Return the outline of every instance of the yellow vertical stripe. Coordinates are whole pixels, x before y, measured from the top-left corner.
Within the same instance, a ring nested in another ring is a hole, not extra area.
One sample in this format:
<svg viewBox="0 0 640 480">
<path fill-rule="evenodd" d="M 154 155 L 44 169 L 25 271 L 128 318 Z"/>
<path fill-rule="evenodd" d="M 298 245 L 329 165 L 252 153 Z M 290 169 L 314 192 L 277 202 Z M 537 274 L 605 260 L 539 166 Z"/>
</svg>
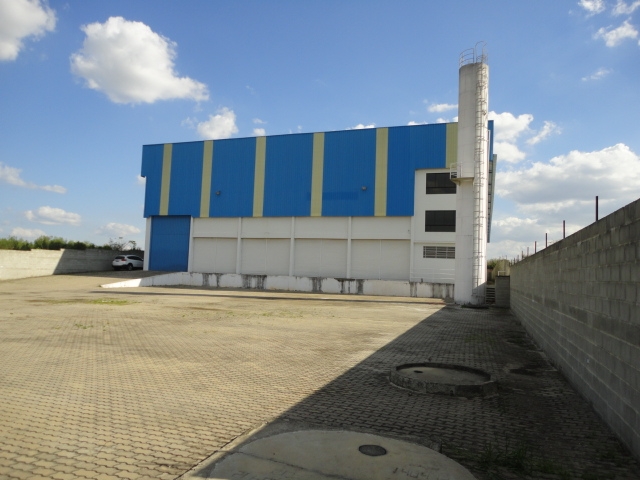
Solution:
<svg viewBox="0 0 640 480">
<path fill-rule="evenodd" d="M 211 193 L 211 179 L 213 155 L 213 141 L 209 140 L 204 142 L 202 178 L 200 213 L 200 217 L 209 217 L 209 212 Z"/>
<path fill-rule="evenodd" d="M 453 164 L 457 164 L 457 152 L 458 146 L 457 142 L 458 132 L 458 123 L 447 123 L 446 126 L 446 167 L 449 168 Z"/>
<path fill-rule="evenodd" d="M 375 189 L 374 212 L 374 216 L 386 216 L 387 198 L 387 183 L 388 161 L 388 128 L 378 128 L 376 131 L 376 157 L 375 180 Z"/>
<path fill-rule="evenodd" d="M 263 217 L 264 195 L 265 171 L 266 155 L 266 137 L 257 137 L 256 140 L 255 168 L 254 185 L 253 212 L 253 217 Z"/>
<path fill-rule="evenodd" d="M 321 133 L 314 133 L 313 140 L 312 174 L 311 195 L 311 207 L 310 216 L 322 216 L 322 201 L 323 179 L 324 147 L 324 133 L 320 132 Z"/>
<path fill-rule="evenodd" d="M 163 151 L 162 178 L 161 183 L 160 206 L 160 215 L 168 215 L 171 173 L 172 153 L 172 144 L 165 144 Z"/>
</svg>

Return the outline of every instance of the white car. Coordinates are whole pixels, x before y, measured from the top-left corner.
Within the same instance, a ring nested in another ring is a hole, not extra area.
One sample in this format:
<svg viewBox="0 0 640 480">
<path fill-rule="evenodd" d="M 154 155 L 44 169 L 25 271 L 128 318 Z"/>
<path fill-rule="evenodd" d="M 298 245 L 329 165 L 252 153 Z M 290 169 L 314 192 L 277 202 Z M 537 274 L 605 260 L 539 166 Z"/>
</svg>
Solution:
<svg viewBox="0 0 640 480">
<path fill-rule="evenodd" d="M 112 263 L 114 270 L 119 270 L 124 269 L 131 270 L 139 268 L 139 269 L 143 269 L 144 262 L 142 258 L 138 256 L 134 255 L 119 255 L 115 257 Z"/>
</svg>

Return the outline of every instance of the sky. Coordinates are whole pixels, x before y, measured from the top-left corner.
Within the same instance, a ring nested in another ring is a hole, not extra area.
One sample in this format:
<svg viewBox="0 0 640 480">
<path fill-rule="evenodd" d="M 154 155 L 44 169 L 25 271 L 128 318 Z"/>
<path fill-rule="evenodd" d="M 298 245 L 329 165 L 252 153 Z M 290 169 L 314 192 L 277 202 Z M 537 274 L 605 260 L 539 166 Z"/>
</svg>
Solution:
<svg viewBox="0 0 640 480">
<path fill-rule="evenodd" d="M 488 257 L 514 257 L 525 251 L 561 239 L 564 219 L 567 236 L 595 221 L 595 195 L 601 218 L 640 197 L 640 0 L 436 1 L 411 0 L 205 1 L 112 0 L 105 2 L 78 0 L 0 0 L 0 237 L 14 236 L 31 240 L 43 234 L 102 244 L 122 238 L 144 245 L 144 180 L 140 177 L 142 145 L 149 144 L 455 121 L 457 113 L 458 62 L 461 52 L 485 41 L 489 68 L 489 115 L 495 122 L 495 152 L 498 156 L 495 203 Z"/>
</svg>

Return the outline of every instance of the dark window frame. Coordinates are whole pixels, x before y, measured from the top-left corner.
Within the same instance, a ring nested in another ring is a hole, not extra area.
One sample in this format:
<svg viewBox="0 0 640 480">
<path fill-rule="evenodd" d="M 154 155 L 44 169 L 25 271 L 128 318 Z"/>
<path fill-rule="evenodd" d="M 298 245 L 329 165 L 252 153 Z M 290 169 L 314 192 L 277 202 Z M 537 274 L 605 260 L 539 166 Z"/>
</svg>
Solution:
<svg viewBox="0 0 640 480">
<path fill-rule="evenodd" d="M 450 174 L 445 172 L 446 173 L 426 173 L 426 194 L 457 194 L 457 189 L 456 185 L 450 178 Z"/>
<path fill-rule="evenodd" d="M 455 232 L 456 210 L 427 210 L 425 213 L 425 232 Z"/>
</svg>

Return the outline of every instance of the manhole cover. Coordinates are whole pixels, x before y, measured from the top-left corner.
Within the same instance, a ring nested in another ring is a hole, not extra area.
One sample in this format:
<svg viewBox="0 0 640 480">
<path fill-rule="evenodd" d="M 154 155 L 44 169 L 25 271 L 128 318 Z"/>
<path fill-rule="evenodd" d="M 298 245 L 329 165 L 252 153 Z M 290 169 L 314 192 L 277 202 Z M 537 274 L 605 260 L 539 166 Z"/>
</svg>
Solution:
<svg viewBox="0 0 640 480">
<path fill-rule="evenodd" d="M 361 445 L 358 449 L 362 454 L 370 456 L 380 456 L 384 455 L 388 452 L 384 447 L 377 445 Z"/>
<path fill-rule="evenodd" d="M 488 396 L 497 394 L 497 384 L 491 380 L 491 376 L 484 371 L 464 366 L 434 363 L 422 363 L 401 365 L 393 369 L 390 374 L 390 381 L 398 386 L 422 393 L 436 393 L 467 397 Z"/>
</svg>

